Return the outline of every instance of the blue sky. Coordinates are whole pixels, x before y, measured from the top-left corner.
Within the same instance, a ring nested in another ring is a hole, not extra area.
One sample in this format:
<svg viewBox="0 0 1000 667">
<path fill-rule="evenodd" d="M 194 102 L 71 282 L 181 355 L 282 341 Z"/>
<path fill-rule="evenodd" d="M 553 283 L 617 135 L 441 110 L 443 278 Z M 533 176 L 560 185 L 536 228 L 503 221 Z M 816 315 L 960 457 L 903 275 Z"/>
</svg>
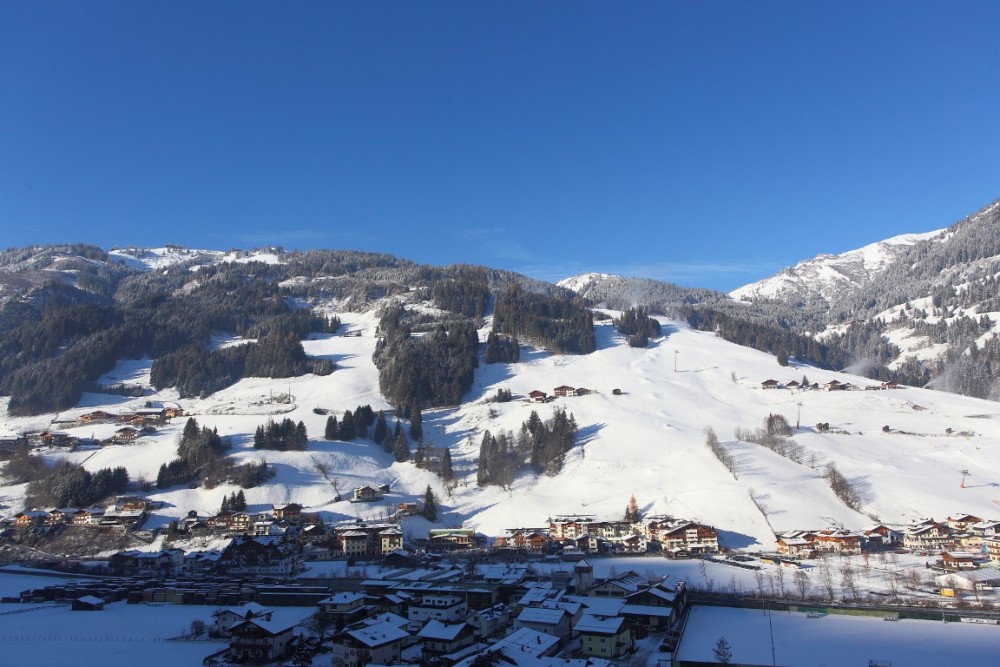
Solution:
<svg viewBox="0 0 1000 667">
<path fill-rule="evenodd" d="M 5 2 L 0 7 L 0 220 L 3 247 L 71 241 L 138 246 L 341 248 L 386 252 L 427 264 L 474 263 L 517 270 L 549 281 L 590 270 L 728 290 L 820 253 L 845 251 L 889 236 L 941 228 L 1000 197 L 1000 39 L 1000 3 L 992 2 L 330 2 L 67 2 Z"/>
</svg>

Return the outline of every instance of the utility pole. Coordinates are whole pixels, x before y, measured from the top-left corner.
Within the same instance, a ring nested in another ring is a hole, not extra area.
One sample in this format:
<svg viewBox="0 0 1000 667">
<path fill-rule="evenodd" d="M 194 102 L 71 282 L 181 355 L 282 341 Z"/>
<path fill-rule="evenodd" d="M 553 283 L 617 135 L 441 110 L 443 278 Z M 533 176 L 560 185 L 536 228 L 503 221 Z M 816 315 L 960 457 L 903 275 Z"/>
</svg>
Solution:
<svg viewBox="0 0 1000 667">
<path fill-rule="evenodd" d="M 679 351 L 675 349 L 674 352 L 674 371 L 676 374 L 677 370 L 677 356 L 679 352 Z"/>
<path fill-rule="evenodd" d="M 971 475 L 967 469 L 963 469 L 961 472 L 962 478 L 960 485 L 960 488 L 965 488 L 965 482 L 966 478 Z"/>
</svg>

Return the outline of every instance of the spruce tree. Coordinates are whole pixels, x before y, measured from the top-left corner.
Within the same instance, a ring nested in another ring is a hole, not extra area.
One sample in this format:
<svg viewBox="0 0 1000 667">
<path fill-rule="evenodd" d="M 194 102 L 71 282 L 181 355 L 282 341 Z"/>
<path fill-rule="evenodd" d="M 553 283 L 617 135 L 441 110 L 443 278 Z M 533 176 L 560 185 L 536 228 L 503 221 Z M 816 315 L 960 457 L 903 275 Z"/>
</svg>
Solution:
<svg viewBox="0 0 1000 667">
<path fill-rule="evenodd" d="M 324 432 L 324 438 L 327 440 L 333 440 L 337 439 L 338 431 L 338 427 L 336 419 L 333 415 L 329 415 L 327 420 Z"/>
<path fill-rule="evenodd" d="M 354 441 L 357 437 L 357 432 L 355 420 L 353 413 L 349 410 L 346 410 L 341 420 L 339 431 L 339 439 L 346 441 Z"/>
<path fill-rule="evenodd" d="M 432 522 L 437 520 L 437 515 L 436 500 L 430 485 L 428 483 L 425 493 L 424 499 L 423 516 Z"/>
<path fill-rule="evenodd" d="M 409 445 L 405 435 L 401 430 L 395 441 L 393 449 L 393 452 L 396 462 L 405 462 L 409 460 L 410 454 Z"/>
<path fill-rule="evenodd" d="M 380 410 L 375 421 L 374 430 L 372 438 L 375 443 L 380 445 L 384 443 L 388 435 L 388 426 L 384 412 Z"/>
<path fill-rule="evenodd" d="M 446 481 L 452 480 L 454 476 L 451 457 L 449 449 L 445 448 L 442 453 L 441 458 L 441 476 Z"/>
<path fill-rule="evenodd" d="M 410 428 L 409 426 L 410 438 L 415 442 L 419 442 L 422 438 L 422 414 L 419 405 L 415 403 L 410 407 L 409 416 Z"/>
</svg>

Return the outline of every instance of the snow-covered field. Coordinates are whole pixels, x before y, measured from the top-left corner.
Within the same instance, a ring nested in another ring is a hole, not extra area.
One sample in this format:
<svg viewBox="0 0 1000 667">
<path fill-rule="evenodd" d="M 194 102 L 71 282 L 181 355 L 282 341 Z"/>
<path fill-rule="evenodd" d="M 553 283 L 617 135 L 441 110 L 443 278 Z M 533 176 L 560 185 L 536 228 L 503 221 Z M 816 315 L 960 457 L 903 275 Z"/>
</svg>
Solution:
<svg viewBox="0 0 1000 667">
<path fill-rule="evenodd" d="M 409 463 L 399 464 L 369 441 L 330 442 L 320 439 L 327 418 L 313 410 L 322 407 L 338 415 L 361 404 L 392 411 L 380 394 L 371 355 L 376 343 L 376 313 L 341 313 L 346 328 L 361 336 L 319 336 L 304 343 L 308 354 L 328 357 L 338 365 L 332 376 L 245 380 L 208 398 L 178 401 L 202 425 L 215 428 L 233 442 L 233 455 L 240 461 L 268 460 L 278 474 L 268 485 L 245 491 L 251 511 L 294 500 L 330 520 L 379 517 L 387 505 L 419 498 L 430 483 L 440 501 L 439 525 L 468 525 L 490 535 L 511 527 L 542 525 L 553 514 L 586 513 L 602 518 L 620 518 L 632 493 L 645 514 L 673 514 L 716 525 L 726 547 L 772 548 L 774 530 L 838 526 L 859 529 L 877 519 L 896 525 L 928 515 L 939 519 L 959 511 L 1000 519 L 1000 404 L 921 389 L 846 392 L 761 390 L 762 380 L 825 382 L 834 378 L 862 386 L 872 383 L 864 378 L 796 366 L 780 367 L 774 357 L 664 319 L 665 336 L 644 349 L 632 349 L 607 322 L 596 324 L 599 351 L 586 356 L 555 355 L 524 346 L 520 364 L 480 365 L 473 388 L 460 407 L 424 411 L 425 442 L 451 448 L 458 482 L 449 490 L 438 477 Z M 567 456 L 562 474 L 541 478 L 524 469 L 510 489 L 476 487 L 475 464 L 483 431 L 517 430 L 534 409 L 545 420 L 557 406 L 571 412 L 579 425 L 579 443 Z M 53 459 L 63 455 L 92 469 L 125 465 L 133 478 L 154 479 L 161 464 L 173 459 L 184 418 L 133 444 L 46 454 Z M 793 425 L 807 465 L 796 463 L 756 445 L 734 441 L 734 428 L 759 428 L 769 413 L 781 413 Z M 225 485 L 210 490 L 178 488 L 152 493 L 167 506 L 152 518 L 158 526 L 191 510 L 212 513 L 236 487 Z M 252 432 L 270 418 L 303 420 L 311 436 L 307 452 L 256 451 L 252 447 Z M 57 415 L 61 421 L 98 408 L 116 412 L 154 401 L 177 401 L 176 392 L 168 390 L 137 399 L 87 393 L 77 408 Z M 392 484 L 384 505 L 334 503 L 334 489 L 317 471 L 316 462 L 326 464 L 345 495 L 360 484 Z M 825 463 L 834 463 L 862 494 L 863 514 L 850 509 L 833 495 L 822 476 Z M 547 391 L 563 384 L 593 389 L 594 394 L 533 405 L 524 399 L 532 389 Z M 703 428 L 710 426 L 739 461 L 736 479 L 706 448 Z M 148 384 L 149 361 L 123 361 L 105 380 Z M 23 509 L 23 487 L 0 488 L 0 511 L 9 516 Z M 0 433 L 50 427 L 47 418 L 2 418 Z M 80 437 L 108 437 L 114 424 L 65 429 Z M 429 524 L 419 518 L 403 526 L 410 537 L 425 533 Z M 487 401 L 501 387 L 512 391 L 516 400 L 500 404 Z M 831 431 L 819 434 L 811 425 L 828 422 Z M 292 404 L 279 403 L 276 398 L 290 392 Z M 963 468 L 972 474 L 960 489 Z M 752 494 L 766 511 L 766 517 L 751 500 Z"/>
<path fill-rule="evenodd" d="M 721 636 L 730 644 L 733 664 L 816 666 L 868 665 L 870 660 L 887 661 L 879 664 L 914 667 L 968 664 L 989 664 L 995 660 L 1000 640 L 1000 626 L 968 623 L 944 623 L 925 620 L 903 619 L 889 623 L 880 617 L 827 615 L 811 618 L 805 613 L 699 606 L 691 609 L 683 637 L 678 647 L 677 660 L 717 662 L 713 649 Z"/>
</svg>

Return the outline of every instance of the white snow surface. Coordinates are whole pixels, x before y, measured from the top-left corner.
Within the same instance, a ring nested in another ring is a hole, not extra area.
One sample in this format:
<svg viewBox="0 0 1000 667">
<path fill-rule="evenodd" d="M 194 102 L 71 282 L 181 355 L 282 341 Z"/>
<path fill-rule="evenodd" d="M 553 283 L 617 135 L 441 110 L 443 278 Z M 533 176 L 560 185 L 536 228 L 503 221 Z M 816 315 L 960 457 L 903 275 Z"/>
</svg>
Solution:
<svg viewBox="0 0 1000 667">
<path fill-rule="evenodd" d="M 870 660 L 913 667 L 966 664 L 988 664 L 995 659 L 1000 640 L 1000 626 L 965 623 L 944 623 L 926 620 L 904 619 L 887 623 L 880 617 L 829 615 L 811 618 L 805 613 L 699 606 L 691 608 L 684 635 L 678 647 L 677 660 L 717 662 L 712 650 L 721 636 L 731 645 L 733 664 L 770 664 L 803 666 L 868 665 Z"/>
<path fill-rule="evenodd" d="M 273 380 L 252 377 L 204 399 L 178 399 L 175 390 L 155 391 L 140 399 L 86 393 L 77 407 L 54 416 L 0 419 L 0 433 L 49 428 L 53 417 L 65 420 L 96 408 L 116 412 L 143 407 L 146 401 L 179 402 L 196 420 L 232 440 L 232 455 L 239 461 L 267 460 L 277 474 L 268 484 L 245 491 L 251 511 L 293 501 L 332 520 L 381 517 L 387 505 L 421 498 L 429 484 L 439 500 L 439 526 L 469 526 L 491 536 L 512 527 L 539 526 L 554 514 L 585 513 L 608 519 L 620 517 L 632 493 L 645 514 L 672 514 L 717 526 L 723 546 L 773 549 L 773 530 L 842 526 L 858 530 L 877 519 L 898 525 L 926 515 L 940 518 L 960 510 L 986 518 L 1000 518 L 1000 407 L 995 402 L 921 389 L 846 392 L 761 390 L 762 380 L 825 382 L 834 378 L 864 387 L 870 380 L 806 367 L 778 367 L 774 357 L 664 319 L 664 335 L 644 349 L 631 349 L 609 323 L 596 324 L 598 351 L 586 356 L 556 355 L 525 346 L 519 364 L 480 365 L 473 387 L 461 406 L 423 412 L 425 442 L 451 448 L 457 482 L 450 492 L 440 478 L 409 463 L 398 463 L 371 441 L 322 441 L 326 416 L 313 411 L 322 407 L 337 415 L 364 404 L 393 413 L 378 389 L 378 375 L 370 357 L 376 345 L 376 313 L 341 313 L 345 328 L 361 336 L 321 335 L 305 342 L 307 354 L 330 357 L 338 366 L 332 375 Z M 476 461 L 483 431 L 517 430 L 534 409 L 546 420 L 557 406 L 567 409 L 579 425 L 578 444 L 567 454 L 563 472 L 551 478 L 523 469 L 510 489 L 476 486 Z M 133 444 L 45 453 L 51 459 L 66 457 L 92 470 L 125 465 L 133 478 L 155 479 L 159 466 L 173 459 L 185 419 L 178 419 Z M 734 427 L 759 428 L 769 413 L 782 413 L 796 428 L 794 438 L 814 467 L 797 464 L 759 446 L 734 441 Z M 236 486 L 224 485 L 212 489 L 177 487 L 149 494 L 166 505 L 152 516 L 149 526 L 161 525 L 192 510 L 213 514 Z M 305 422 L 311 438 L 306 452 L 257 451 L 252 448 L 253 431 L 268 420 L 286 417 Z M 333 486 L 318 473 L 316 463 L 325 463 L 346 497 L 358 485 L 390 483 L 393 490 L 381 504 L 335 503 Z M 825 463 L 834 463 L 862 494 L 863 514 L 848 508 L 831 493 L 822 475 Z M 740 463 L 736 479 L 705 447 L 704 427 L 711 426 Z M 543 405 L 528 404 L 526 397 L 534 388 L 549 392 L 563 384 L 595 390 L 591 395 L 559 399 Z M 149 360 L 121 362 L 108 378 L 148 384 Z M 24 509 L 23 485 L 0 487 L 0 513 L 9 517 Z M 109 436 L 117 427 L 110 424 L 59 429 L 84 438 Z M 408 538 L 424 536 L 431 524 L 418 517 L 403 523 Z M 498 388 L 510 389 L 516 398 L 508 403 L 490 403 Z M 817 421 L 830 423 L 830 432 L 820 433 L 811 428 Z M 767 512 L 766 518 L 750 499 L 752 493 Z M 972 474 L 960 489 L 963 468 Z M 290 392 L 292 404 L 276 401 Z"/>
</svg>

